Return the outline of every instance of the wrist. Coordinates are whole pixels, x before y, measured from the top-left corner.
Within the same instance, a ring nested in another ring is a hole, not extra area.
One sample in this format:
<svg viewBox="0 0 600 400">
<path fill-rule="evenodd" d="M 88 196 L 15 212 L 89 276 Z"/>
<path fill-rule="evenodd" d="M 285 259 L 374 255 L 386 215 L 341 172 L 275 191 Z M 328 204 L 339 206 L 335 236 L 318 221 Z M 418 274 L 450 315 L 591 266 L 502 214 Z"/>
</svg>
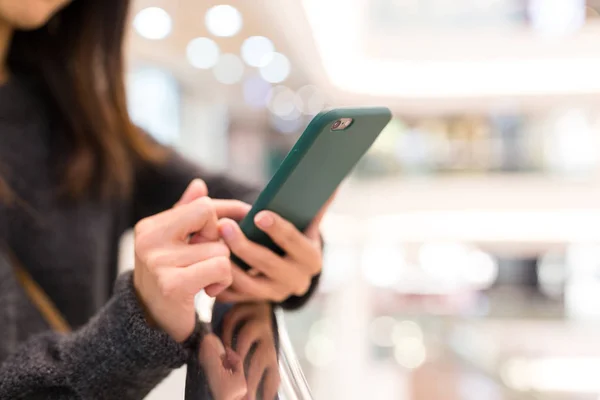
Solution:
<svg viewBox="0 0 600 400">
<path fill-rule="evenodd" d="M 145 320 L 147 325 L 152 328 L 156 328 L 158 326 L 155 320 L 152 316 L 141 294 L 140 288 L 141 284 L 138 279 L 138 275 L 134 269 L 133 274 L 133 285 L 136 298 L 141 309 Z"/>
</svg>

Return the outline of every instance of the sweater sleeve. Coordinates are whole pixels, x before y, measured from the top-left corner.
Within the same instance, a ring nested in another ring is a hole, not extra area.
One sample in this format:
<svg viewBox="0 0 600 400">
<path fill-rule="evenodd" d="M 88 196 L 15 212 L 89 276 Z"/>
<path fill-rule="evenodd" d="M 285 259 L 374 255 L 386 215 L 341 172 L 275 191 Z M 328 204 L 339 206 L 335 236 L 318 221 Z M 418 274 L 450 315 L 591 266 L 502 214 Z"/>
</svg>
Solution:
<svg viewBox="0 0 600 400">
<path fill-rule="evenodd" d="M 118 278 L 114 295 L 101 311 L 83 327 L 68 335 L 47 332 L 34 336 L 25 342 L 0 365 L 0 399 L 141 399 L 173 369 L 179 367 L 189 358 L 192 339 L 183 344 L 177 343 L 164 332 L 148 326 L 134 291 L 131 271 Z"/>
</svg>

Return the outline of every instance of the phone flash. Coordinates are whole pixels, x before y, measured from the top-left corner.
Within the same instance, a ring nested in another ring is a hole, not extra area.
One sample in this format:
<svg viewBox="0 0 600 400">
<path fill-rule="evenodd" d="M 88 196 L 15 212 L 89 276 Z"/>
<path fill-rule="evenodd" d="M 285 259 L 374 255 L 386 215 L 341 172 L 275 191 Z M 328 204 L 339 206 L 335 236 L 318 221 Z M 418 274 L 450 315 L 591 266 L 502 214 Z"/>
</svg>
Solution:
<svg viewBox="0 0 600 400">
<path fill-rule="evenodd" d="M 339 131 L 347 129 L 351 124 L 352 124 L 353 120 L 352 118 L 341 118 L 337 120 L 332 124 L 331 129 L 333 131 Z"/>
</svg>

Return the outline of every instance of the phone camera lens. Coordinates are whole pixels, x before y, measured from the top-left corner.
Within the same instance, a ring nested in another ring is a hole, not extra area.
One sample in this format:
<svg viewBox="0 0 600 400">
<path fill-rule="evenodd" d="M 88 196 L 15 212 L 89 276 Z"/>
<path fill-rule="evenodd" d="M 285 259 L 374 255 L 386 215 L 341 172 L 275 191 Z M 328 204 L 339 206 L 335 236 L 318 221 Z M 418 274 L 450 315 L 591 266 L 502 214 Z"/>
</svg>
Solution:
<svg viewBox="0 0 600 400">
<path fill-rule="evenodd" d="M 340 120 L 335 121 L 332 125 L 332 129 L 334 129 L 334 130 L 338 128 L 339 128 L 342 123 Z"/>
</svg>

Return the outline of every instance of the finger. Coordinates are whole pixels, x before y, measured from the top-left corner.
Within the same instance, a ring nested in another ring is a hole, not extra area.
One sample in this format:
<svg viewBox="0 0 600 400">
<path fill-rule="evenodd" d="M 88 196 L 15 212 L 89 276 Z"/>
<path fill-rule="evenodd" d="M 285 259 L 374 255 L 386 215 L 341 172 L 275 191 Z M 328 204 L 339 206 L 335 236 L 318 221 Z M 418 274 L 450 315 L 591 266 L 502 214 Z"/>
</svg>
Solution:
<svg viewBox="0 0 600 400">
<path fill-rule="evenodd" d="M 225 349 L 220 339 L 213 334 L 208 334 L 202 338 L 200 345 L 199 356 L 199 363 L 207 375 L 209 388 L 216 396 L 216 398 L 235 399 L 242 399 L 245 395 L 247 391 L 247 387 L 244 375 L 243 365 L 240 357 L 233 352 L 230 348 Z"/>
<path fill-rule="evenodd" d="M 281 381 L 279 371 L 276 365 L 275 367 L 271 367 L 266 371 L 263 386 L 264 395 L 263 398 L 265 400 L 275 400 Z"/>
<path fill-rule="evenodd" d="M 175 207 L 180 205 L 187 204 L 194 200 L 198 198 L 204 197 L 208 195 L 208 189 L 205 182 L 200 179 L 194 179 L 188 186 L 184 192 L 180 199 L 174 206 Z"/>
<path fill-rule="evenodd" d="M 216 298 L 219 294 L 226 290 L 228 286 L 224 284 L 212 284 L 204 288 L 206 294 L 210 297 Z"/>
<path fill-rule="evenodd" d="M 265 325 L 260 323 L 262 322 L 255 318 L 254 319 L 247 321 L 242 327 L 239 332 L 237 342 L 236 351 L 244 361 L 253 344 L 259 342 L 260 338 L 266 334 L 270 336 L 270 332 L 265 332 Z"/>
<path fill-rule="evenodd" d="M 267 371 L 268 363 L 267 359 L 261 354 L 262 352 L 260 348 L 254 353 L 255 355 L 252 360 L 248 369 L 247 378 L 247 393 L 249 398 L 253 400 L 257 398 L 257 390 L 261 380 L 265 375 Z"/>
<path fill-rule="evenodd" d="M 251 207 L 250 205 L 241 201 L 236 200 L 212 199 L 212 203 L 215 208 L 215 211 L 218 219 L 225 218 L 229 218 L 235 221 L 241 221 L 247 214 L 250 211 Z M 190 243 L 197 243 L 201 242 L 206 241 L 202 236 L 198 234 L 194 234 L 190 239 Z"/>
<path fill-rule="evenodd" d="M 166 233 L 183 240 L 187 240 L 189 235 L 198 231 L 204 238 L 211 240 L 217 240 L 219 236 L 217 226 L 217 216 L 211 199 L 207 197 L 202 197 L 187 204 L 183 204 L 175 208 L 160 214 L 162 226 L 167 232 Z"/>
<path fill-rule="evenodd" d="M 149 254 L 146 261 L 148 265 L 158 268 L 187 267 L 198 262 L 204 261 L 216 257 L 229 257 L 230 253 L 229 249 L 224 243 L 218 242 L 208 242 L 199 244 L 181 244 L 181 245 L 162 248 Z"/>
<path fill-rule="evenodd" d="M 287 273 L 291 273 L 286 266 L 286 262 L 284 259 L 267 248 L 251 241 L 243 234 L 238 224 L 229 219 L 223 219 L 219 221 L 219 231 L 225 242 L 229 247 L 232 253 L 249 265 L 274 280 L 285 280 Z"/>
<path fill-rule="evenodd" d="M 309 226 L 305 231 L 306 236 L 313 240 L 316 240 L 320 238 L 320 234 L 319 230 L 320 224 L 324 216 L 333 202 L 337 194 L 338 190 L 336 190 L 323 206 L 313 220 Z"/>
<path fill-rule="evenodd" d="M 222 337 L 224 342 L 227 346 L 232 347 L 233 337 L 236 330 L 242 321 L 251 319 L 254 311 L 252 305 L 236 305 L 233 309 L 226 314 L 223 320 L 223 328 Z"/>
<path fill-rule="evenodd" d="M 315 247 L 311 240 L 300 231 L 290 222 L 275 213 L 268 211 L 261 211 L 255 218 L 256 225 L 262 230 L 280 247 L 293 259 L 298 261 L 302 264 L 311 264 L 317 262 L 318 251 L 315 251 Z"/>
<path fill-rule="evenodd" d="M 217 301 L 224 303 L 242 303 L 257 300 L 257 299 L 246 294 L 239 293 L 229 287 L 229 288 L 220 293 L 217 297 Z"/>
<path fill-rule="evenodd" d="M 236 279 L 244 281 L 248 277 L 259 283 L 263 282 L 269 286 L 271 293 L 280 293 L 285 299 L 291 294 L 302 296 L 307 292 L 311 284 L 313 275 L 315 274 L 309 266 L 303 266 L 292 260 L 275 255 L 281 259 L 281 265 L 267 273 L 263 273 L 258 270 L 253 268 L 248 271 L 243 271 L 244 275 Z M 248 291 L 248 283 L 236 284 L 234 278 L 234 286 L 230 289 L 239 291 L 242 294 Z M 261 300 L 265 298 L 264 295 L 255 294 L 253 300 Z M 278 297 L 270 297 L 271 300 L 276 300 Z M 263 270 L 266 270 L 262 264 L 259 264 Z"/>
<path fill-rule="evenodd" d="M 228 286 L 232 284 L 231 263 L 228 257 L 216 257 L 192 265 L 188 267 L 175 270 L 186 293 L 194 295 L 209 285 L 218 284 Z"/>
<path fill-rule="evenodd" d="M 199 362 L 205 370 L 217 369 L 221 369 L 221 359 L 227 354 L 224 346 L 220 339 L 214 333 L 210 333 L 201 338 L 199 353 Z"/>
<path fill-rule="evenodd" d="M 278 301 L 283 300 L 285 291 L 274 281 L 269 278 L 264 276 L 258 277 L 250 277 L 242 270 L 238 266 L 234 264 L 231 269 L 233 281 L 231 288 L 239 293 L 245 294 L 254 299 Z"/>
<path fill-rule="evenodd" d="M 251 210 L 251 205 L 241 201 L 235 200 L 213 199 L 213 203 L 215 207 L 216 212 L 219 219 L 224 218 L 229 218 L 238 221 L 242 220 L 247 214 Z"/>
</svg>

